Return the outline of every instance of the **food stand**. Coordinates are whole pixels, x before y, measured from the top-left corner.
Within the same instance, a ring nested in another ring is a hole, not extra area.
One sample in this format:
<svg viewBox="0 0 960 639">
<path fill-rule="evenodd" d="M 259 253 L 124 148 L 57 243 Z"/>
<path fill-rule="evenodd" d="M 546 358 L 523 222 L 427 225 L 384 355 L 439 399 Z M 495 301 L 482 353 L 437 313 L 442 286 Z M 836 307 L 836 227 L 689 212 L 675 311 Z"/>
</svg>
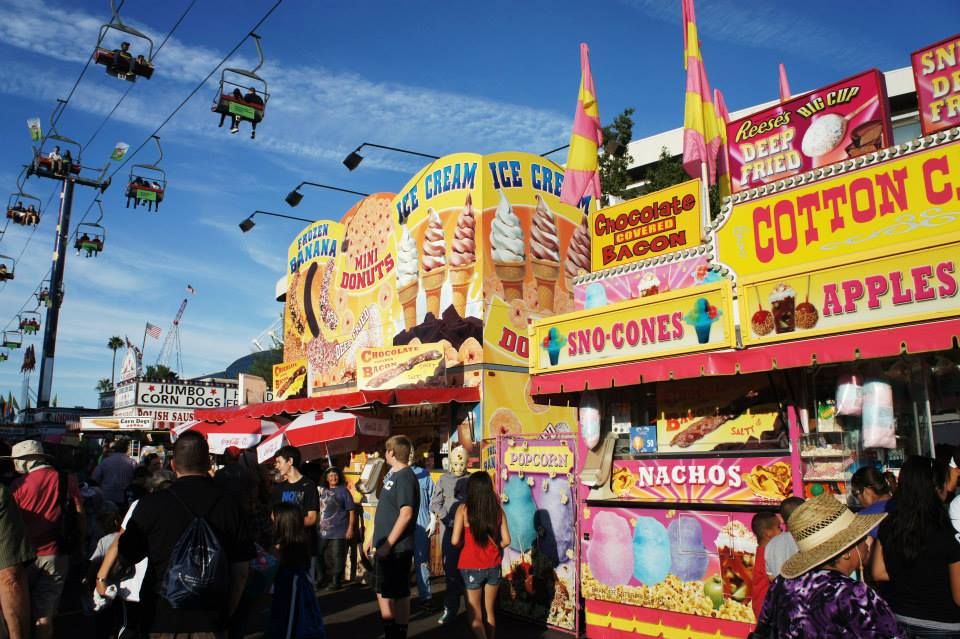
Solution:
<svg viewBox="0 0 960 639">
<path fill-rule="evenodd" d="M 895 472 L 909 454 L 931 455 L 935 442 L 956 437 L 960 315 L 957 262 L 960 251 L 960 128 L 893 147 L 851 148 L 854 128 L 844 125 L 824 154 L 803 151 L 802 138 L 785 119 L 752 140 L 753 150 L 774 148 L 804 156 L 800 166 L 770 178 L 737 165 L 746 156 L 730 151 L 731 175 L 747 178 L 699 243 L 674 246 L 657 238 L 675 231 L 649 214 L 663 210 L 664 194 L 652 194 L 597 213 L 591 229 L 593 253 L 617 258 L 575 281 L 575 312 L 535 321 L 530 333 L 533 395 L 540 404 L 579 406 L 580 580 L 587 634 L 591 637 L 745 637 L 753 626 L 750 573 L 757 542 L 749 528 L 753 512 L 775 508 L 785 496 L 831 493 L 857 507 L 848 483 L 853 472 L 866 464 Z M 880 137 L 888 133 L 882 84 L 871 97 L 862 84 L 858 97 L 826 110 L 848 120 L 872 109 Z M 838 88 L 834 85 L 795 99 L 807 105 Z M 623 220 L 612 235 L 597 220 Z M 728 138 L 734 140 L 744 121 L 729 123 Z M 835 161 L 830 154 L 837 148 L 856 152 Z"/>
<path fill-rule="evenodd" d="M 458 444 L 467 448 L 473 468 L 480 468 L 484 442 L 499 436 L 537 437 L 575 433 L 577 421 L 574 408 L 537 405 L 530 397 L 527 330 L 528 320 L 573 310 L 573 278 L 591 268 L 585 215 L 594 207 L 589 199 L 579 208 L 559 202 L 563 170 L 552 161 L 531 153 L 508 152 L 485 155 L 461 152 L 438 159 L 418 172 L 397 194 L 377 193 L 357 202 L 340 220 L 320 220 L 302 230 L 289 247 L 284 329 L 284 362 L 274 370 L 274 402 L 229 409 L 196 411 L 196 420 L 221 421 L 240 414 L 255 418 L 294 417 L 308 411 L 340 410 L 390 421 L 390 434 L 407 434 L 440 472 L 443 455 Z M 574 631 L 575 563 L 563 555 L 569 567 L 564 606 L 515 607 L 514 612 Z M 347 464 L 348 482 L 356 482 L 376 449 L 356 449 Z M 522 599 L 519 592 L 504 587 L 505 598 Z M 497 466 L 499 459 L 488 454 L 484 458 Z"/>
</svg>

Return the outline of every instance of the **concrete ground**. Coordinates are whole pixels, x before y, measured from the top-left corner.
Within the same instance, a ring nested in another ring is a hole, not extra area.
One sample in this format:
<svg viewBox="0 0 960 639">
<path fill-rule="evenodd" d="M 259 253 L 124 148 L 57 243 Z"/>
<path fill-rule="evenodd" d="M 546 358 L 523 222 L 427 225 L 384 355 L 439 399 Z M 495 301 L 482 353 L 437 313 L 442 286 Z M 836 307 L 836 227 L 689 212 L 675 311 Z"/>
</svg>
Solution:
<svg viewBox="0 0 960 639">
<path fill-rule="evenodd" d="M 329 639 L 376 639 L 382 636 L 382 626 L 375 597 L 372 588 L 355 584 L 334 592 L 324 592 L 319 595 L 320 606 L 323 611 Z M 466 612 L 462 608 L 455 622 L 445 626 L 438 625 L 443 596 L 443 579 L 435 579 L 432 586 L 436 611 L 428 613 L 413 611 L 408 636 L 423 639 L 470 639 L 472 635 L 467 622 Z M 68 596 L 57 619 L 56 632 L 57 639 L 83 639 L 94 636 L 91 619 L 78 611 L 75 598 Z M 516 619 L 502 615 L 498 617 L 497 639 L 563 639 L 571 636 L 560 632 L 550 630 Z M 265 639 L 264 631 L 268 618 L 269 612 L 268 603 L 252 615 L 247 639 Z"/>
</svg>

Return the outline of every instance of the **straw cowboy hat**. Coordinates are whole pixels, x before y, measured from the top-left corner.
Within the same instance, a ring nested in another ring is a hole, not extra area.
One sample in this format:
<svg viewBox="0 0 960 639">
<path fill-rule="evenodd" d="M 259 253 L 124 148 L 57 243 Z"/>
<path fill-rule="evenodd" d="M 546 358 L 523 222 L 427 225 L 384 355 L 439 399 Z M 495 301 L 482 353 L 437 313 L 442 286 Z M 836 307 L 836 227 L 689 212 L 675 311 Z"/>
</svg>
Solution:
<svg viewBox="0 0 960 639">
<path fill-rule="evenodd" d="M 853 546 L 864 537 L 886 517 L 886 513 L 866 515 L 856 515 L 832 495 L 825 493 L 804 502 L 789 518 L 789 527 L 800 551 L 785 562 L 781 570 L 781 575 L 786 578 L 795 578 L 822 564 Z"/>
<path fill-rule="evenodd" d="M 12 459 L 52 459 L 51 456 L 44 452 L 41 442 L 34 440 L 24 440 L 14 445 L 10 455 L 3 458 Z"/>
</svg>

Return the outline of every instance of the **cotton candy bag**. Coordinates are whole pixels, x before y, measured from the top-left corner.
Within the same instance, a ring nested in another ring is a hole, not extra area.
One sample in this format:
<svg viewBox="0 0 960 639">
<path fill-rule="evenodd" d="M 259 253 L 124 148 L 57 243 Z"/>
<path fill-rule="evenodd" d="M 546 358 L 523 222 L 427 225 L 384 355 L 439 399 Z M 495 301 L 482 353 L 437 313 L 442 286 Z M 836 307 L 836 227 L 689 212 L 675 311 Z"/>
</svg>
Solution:
<svg viewBox="0 0 960 639">
<path fill-rule="evenodd" d="M 852 373 L 838 375 L 836 395 L 836 415 L 844 416 L 861 416 L 863 409 L 863 392 L 862 381 L 859 375 Z"/>
<path fill-rule="evenodd" d="M 863 385 L 862 400 L 862 444 L 864 448 L 881 448 L 892 449 L 896 448 L 896 439 L 895 435 L 896 425 L 893 403 L 893 390 L 891 385 L 880 379 L 869 380 Z"/>
</svg>

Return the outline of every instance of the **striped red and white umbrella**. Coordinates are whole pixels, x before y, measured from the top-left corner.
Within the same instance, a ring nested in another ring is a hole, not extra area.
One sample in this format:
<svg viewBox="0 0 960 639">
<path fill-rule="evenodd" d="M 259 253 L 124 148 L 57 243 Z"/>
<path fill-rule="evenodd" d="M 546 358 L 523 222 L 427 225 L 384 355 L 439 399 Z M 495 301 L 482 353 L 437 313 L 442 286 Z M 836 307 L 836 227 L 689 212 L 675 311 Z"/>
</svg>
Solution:
<svg viewBox="0 0 960 639">
<path fill-rule="evenodd" d="M 201 421 L 193 421 L 182 424 L 173 430 L 174 440 L 185 432 L 192 431 L 202 434 L 207 440 L 211 452 L 217 454 L 224 454 L 226 449 L 232 446 L 242 449 L 252 448 L 260 443 L 262 439 L 276 433 L 279 427 L 276 422 L 248 417 L 238 417 L 221 423 Z"/>
<path fill-rule="evenodd" d="M 301 415 L 266 439 L 257 447 L 258 462 L 262 463 L 274 457 L 280 448 L 287 445 L 295 446 L 300 450 L 302 459 L 306 461 L 343 453 L 353 452 L 358 446 L 360 436 L 385 437 L 389 435 L 389 420 L 359 416 L 349 413 L 334 411 L 311 411 Z"/>
</svg>

